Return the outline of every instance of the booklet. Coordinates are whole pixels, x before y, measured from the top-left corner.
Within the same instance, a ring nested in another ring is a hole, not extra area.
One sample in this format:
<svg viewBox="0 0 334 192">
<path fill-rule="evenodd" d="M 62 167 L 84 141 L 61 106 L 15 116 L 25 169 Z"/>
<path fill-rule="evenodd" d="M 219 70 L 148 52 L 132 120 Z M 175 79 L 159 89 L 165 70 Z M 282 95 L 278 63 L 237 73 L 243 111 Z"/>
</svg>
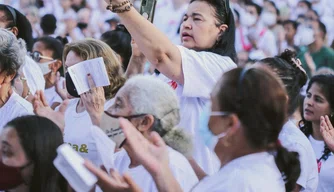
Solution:
<svg viewBox="0 0 334 192">
<path fill-rule="evenodd" d="M 84 61 L 77 64 L 68 68 L 68 71 L 71 77 L 77 91 L 79 95 L 86 92 L 90 90 L 90 87 L 88 81 L 87 75 L 90 74 L 94 81 L 96 87 L 101 87 L 110 85 L 110 83 L 105 65 L 102 57 L 101 57 L 93 59 Z"/>
</svg>

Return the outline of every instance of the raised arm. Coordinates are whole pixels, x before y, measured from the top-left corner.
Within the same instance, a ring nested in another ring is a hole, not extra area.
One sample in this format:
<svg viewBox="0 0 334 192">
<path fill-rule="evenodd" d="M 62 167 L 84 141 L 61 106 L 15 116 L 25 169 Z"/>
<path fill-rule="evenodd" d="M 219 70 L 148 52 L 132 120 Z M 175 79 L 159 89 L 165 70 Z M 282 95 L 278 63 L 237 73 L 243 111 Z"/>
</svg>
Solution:
<svg viewBox="0 0 334 192">
<path fill-rule="evenodd" d="M 177 47 L 160 31 L 152 24 L 137 12 L 132 6 L 129 11 L 126 11 L 122 13 L 117 13 L 120 18 L 123 25 L 124 24 L 134 40 L 137 44 L 139 48 L 150 62 L 163 74 L 169 78 L 183 85 L 184 81 L 181 64 L 181 54 Z M 111 4 L 115 7 L 121 4 L 127 0 L 112 0 Z M 116 9 L 124 10 L 125 6 Z M 104 0 L 109 4 L 111 0 Z"/>
</svg>

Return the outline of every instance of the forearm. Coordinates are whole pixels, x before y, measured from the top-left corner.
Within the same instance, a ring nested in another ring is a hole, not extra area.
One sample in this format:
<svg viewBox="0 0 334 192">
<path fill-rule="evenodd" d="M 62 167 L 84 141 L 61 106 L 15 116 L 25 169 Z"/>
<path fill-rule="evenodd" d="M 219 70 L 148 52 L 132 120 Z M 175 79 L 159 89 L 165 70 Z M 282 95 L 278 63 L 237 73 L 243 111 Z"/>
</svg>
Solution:
<svg viewBox="0 0 334 192">
<path fill-rule="evenodd" d="M 159 192 L 182 192 L 182 190 L 179 184 L 175 178 L 174 177 L 169 167 L 165 169 L 160 169 L 162 170 L 158 172 L 160 173 L 151 173 Z"/>
<path fill-rule="evenodd" d="M 139 74 L 143 74 L 144 72 L 145 65 L 146 61 L 146 58 L 143 56 L 132 56 L 130 59 L 125 75 L 126 75 L 126 78 L 130 78 L 131 76 Z"/>
<path fill-rule="evenodd" d="M 194 159 L 190 159 L 188 160 L 194 171 L 199 180 L 201 180 L 205 177 L 207 176 L 207 175 L 197 163 Z"/>
</svg>

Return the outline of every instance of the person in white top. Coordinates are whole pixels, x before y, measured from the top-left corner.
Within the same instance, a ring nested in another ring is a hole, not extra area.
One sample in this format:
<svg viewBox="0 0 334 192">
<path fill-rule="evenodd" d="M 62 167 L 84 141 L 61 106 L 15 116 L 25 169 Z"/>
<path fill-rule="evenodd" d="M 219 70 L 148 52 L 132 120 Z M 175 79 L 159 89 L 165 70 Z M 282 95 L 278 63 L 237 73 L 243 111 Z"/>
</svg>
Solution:
<svg viewBox="0 0 334 192">
<path fill-rule="evenodd" d="M 283 127 L 281 133 L 280 131 L 279 139 L 282 145 L 290 151 L 298 152 L 301 165 L 301 174 L 297 181 L 297 185 L 295 190 L 300 191 L 314 192 L 317 190 L 318 182 L 318 173 L 317 164 L 315 160 L 315 154 L 311 145 L 307 138 L 291 120 L 287 120 Z M 289 105 L 288 112 L 290 119 L 296 109 L 299 105 L 299 95 L 302 87 L 306 84 L 307 80 L 306 72 L 302 69 L 300 61 L 295 57 L 295 53 L 289 50 L 285 50 L 281 55 L 274 57 L 261 60 L 258 63 L 259 66 L 268 66 L 281 79 L 285 86 L 288 94 L 289 100 Z"/>
<path fill-rule="evenodd" d="M 124 5 L 112 11 L 117 12 L 130 6 L 129 10 L 123 12 L 118 14 L 122 22 L 128 30 L 141 51 L 155 68 L 161 72 L 158 78 L 163 79 L 174 88 L 179 99 L 181 116 L 180 127 L 184 128 L 186 132 L 191 134 L 194 139 L 194 148 L 193 157 L 203 170 L 211 174 L 218 170 L 219 166 L 219 162 L 212 152 L 208 149 L 200 139 L 198 132 L 198 127 L 197 120 L 200 114 L 204 109 L 205 104 L 209 102 L 210 97 L 210 93 L 214 85 L 222 74 L 236 67 L 235 61 L 236 55 L 234 44 L 235 30 L 233 14 L 229 6 L 229 1 L 221 0 L 209 1 L 191 0 L 181 26 L 181 42 L 182 46 L 176 46 L 160 31 L 138 13 L 131 5 L 123 0 L 113 0 L 111 3 L 114 7 L 124 2 Z M 130 62 L 128 69 L 130 72 L 132 67 L 137 68 L 143 66 L 137 66 Z M 105 1 L 110 5 L 110 0 Z"/>
<path fill-rule="evenodd" d="M 154 131 L 160 135 L 168 145 L 169 166 L 174 176 L 184 191 L 189 191 L 198 181 L 197 176 L 185 156 L 191 156 L 192 152 L 192 146 L 191 137 L 185 133 L 183 129 L 178 128 L 177 125 L 180 121 L 180 117 L 178 100 L 174 91 L 169 85 L 153 77 L 140 75 L 130 78 L 116 95 L 114 105 L 109 108 L 106 113 L 115 118 L 123 117 L 127 119 L 140 131 L 142 135 L 148 139 L 151 132 Z M 127 172 L 140 187 L 142 191 L 149 192 L 158 191 L 152 177 L 138 161 L 134 155 L 134 151 L 130 149 L 126 140 L 123 146 L 124 149 L 114 154 L 114 158 L 115 170 L 122 174 Z"/>
<path fill-rule="evenodd" d="M 26 45 L 22 39 L 17 39 L 13 33 L 5 29 L 0 29 L 0 92 L 0 132 L 4 125 L 11 120 L 17 117 L 29 114 L 33 114 L 33 110 L 32 106 L 29 102 L 25 100 L 12 90 L 12 81 L 18 73 L 19 68 L 23 65 L 25 61 L 26 49 L 25 47 Z"/>
<path fill-rule="evenodd" d="M 303 110 L 302 120 L 301 125 L 301 129 L 304 133 L 309 139 L 316 155 L 316 160 L 318 164 L 319 180 L 319 184 L 316 192 L 328 192 L 334 190 L 334 184 L 331 178 L 333 178 L 334 174 L 334 156 L 328 147 L 321 132 L 320 127 L 324 126 L 324 122 L 334 124 L 334 75 L 318 75 L 311 78 L 307 88 L 307 94 L 304 101 Z"/>
<path fill-rule="evenodd" d="M 65 114 L 64 141 L 69 144 L 82 156 L 92 161 L 97 165 L 101 165 L 101 158 L 97 155 L 97 151 L 94 139 L 91 133 L 91 127 L 93 124 L 88 112 L 96 107 L 96 103 L 108 101 L 104 105 L 105 108 L 109 107 L 113 101 L 112 99 L 120 88 L 124 84 L 125 80 L 123 76 L 121 64 L 116 55 L 108 45 L 99 40 L 87 39 L 67 44 L 65 47 L 63 56 L 66 69 L 82 61 L 95 58 L 102 57 L 104 61 L 109 78 L 110 84 L 109 86 L 95 88 L 99 91 L 93 93 L 97 100 L 91 100 L 90 97 L 92 93 L 89 92 L 78 95 L 72 80 L 68 72 L 66 72 L 65 79 L 67 92 L 72 99 L 70 100 L 67 108 Z M 101 108 L 102 112 L 104 109 L 102 106 Z M 88 78 L 91 78 L 88 73 Z"/>
<path fill-rule="evenodd" d="M 287 116 L 287 94 L 281 81 L 269 70 L 263 68 L 234 69 L 229 72 L 225 73 L 211 94 L 212 105 L 207 106 L 207 110 L 203 113 L 199 123 L 201 127 L 200 132 L 206 145 L 215 152 L 221 163 L 220 171 L 201 180 L 191 191 L 214 191 L 239 192 L 268 191 L 281 192 L 294 190 L 296 183 L 301 171 L 297 152 L 288 152 L 278 141 L 279 134 Z M 156 133 L 150 134 L 149 141 L 128 120 L 120 118 L 120 125 L 126 138 L 126 142 L 137 160 L 143 165 L 153 178 L 159 191 L 168 191 L 179 192 L 183 190 L 173 176 L 169 166 L 168 149 L 162 138 Z M 114 182 L 92 165 L 86 164 L 87 168 L 98 177 L 99 185 L 109 190 L 114 189 L 120 185 L 131 191 L 138 191 L 132 179 L 126 176 Z"/>
<path fill-rule="evenodd" d="M 63 71 L 62 64 L 62 54 L 64 49 L 62 44 L 59 40 L 48 36 L 47 36 L 37 39 L 33 46 L 33 51 L 31 54 L 31 56 L 40 68 L 44 76 L 45 82 L 45 88 L 44 92 L 48 102 L 48 105 L 53 109 L 60 105 L 62 99 L 56 91 L 56 86 L 55 86 L 57 78 L 57 72 Z M 61 78 L 61 84 L 64 78 Z"/>
</svg>

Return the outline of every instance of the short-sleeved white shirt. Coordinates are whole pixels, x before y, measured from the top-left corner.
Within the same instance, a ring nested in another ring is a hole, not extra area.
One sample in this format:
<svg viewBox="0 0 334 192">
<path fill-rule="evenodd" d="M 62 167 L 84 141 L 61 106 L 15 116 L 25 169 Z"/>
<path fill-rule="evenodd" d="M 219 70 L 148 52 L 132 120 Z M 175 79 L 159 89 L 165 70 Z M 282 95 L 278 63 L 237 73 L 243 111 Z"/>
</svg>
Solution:
<svg viewBox="0 0 334 192">
<path fill-rule="evenodd" d="M 320 170 L 319 175 L 319 182 L 317 190 L 317 192 L 333 192 L 334 190 L 334 179 L 333 181 L 334 175 L 334 156 L 332 152 L 329 157 L 326 161 L 322 160 L 321 161 L 318 165 Z M 315 140 L 310 134 L 309 139 L 318 160 L 323 154 L 325 142 L 323 141 Z"/>
<path fill-rule="evenodd" d="M 197 185 L 195 187 L 191 192 L 204 192 L 208 191 L 213 192 L 281 192 L 285 192 L 285 184 L 283 180 L 282 176 L 276 165 L 274 157 L 270 154 L 266 152 L 262 152 L 243 156 L 233 160 L 220 169 L 215 175 L 209 176 L 205 178 Z"/>
<path fill-rule="evenodd" d="M 46 98 L 49 105 L 50 106 L 51 106 L 55 103 L 62 103 L 63 100 L 62 99 L 56 91 L 55 86 L 52 86 L 52 87 L 45 89 L 44 92 Z M 61 78 L 59 83 L 61 87 L 62 86 L 64 81 L 66 80 L 62 77 Z"/>
<path fill-rule="evenodd" d="M 32 104 L 27 101 L 17 94 L 18 93 L 13 92 L 9 99 L 5 104 L 4 106 L 0 107 L 0 132 L 7 123 L 17 117 L 23 116 L 26 115 L 33 115 L 33 109 Z"/>
<path fill-rule="evenodd" d="M 279 139 L 282 145 L 290 151 L 298 152 L 301 166 L 301 172 L 300 176 L 296 183 L 302 187 L 302 191 L 309 192 L 314 192 L 317 190 L 318 182 L 318 171 L 315 154 L 311 145 L 307 138 L 293 122 L 289 120 L 289 121 L 285 123 L 279 136 Z"/>
<path fill-rule="evenodd" d="M 204 109 L 205 105 L 210 101 L 210 94 L 218 80 L 222 77 L 223 73 L 237 67 L 235 63 L 228 57 L 224 57 L 214 53 L 208 52 L 197 52 L 178 45 L 182 58 L 182 66 L 184 77 L 184 85 L 177 84 L 161 74 L 157 77 L 168 83 L 175 89 L 180 103 L 180 108 L 181 120 L 179 125 L 188 133 L 192 135 L 194 148 L 193 157 L 199 165 L 207 174 L 211 174 L 219 170 L 220 164 L 215 154 L 206 147 L 198 131 L 199 119 L 201 113 Z"/>
<path fill-rule="evenodd" d="M 129 173 L 132 179 L 138 184 L 142 191 L 149 192 L 156 192 L 158 191 L 155 183 L 153 179 L 147 170 L 141 165 L 133 168 L 129 168 L 130 163 L 130 158 L 125 150 L 122 150 L 114 154 L 114 162 L 115 168 L 120 174 Z M 182 190 L 186 192 L 190 191 L 198 181 L 198 179 L 189 162 L 183 155 L 169 147 L 168 146 L 169 162 L 169 166 L 173 174 L 173 175 L 180 185 Z"/>
</svg>

